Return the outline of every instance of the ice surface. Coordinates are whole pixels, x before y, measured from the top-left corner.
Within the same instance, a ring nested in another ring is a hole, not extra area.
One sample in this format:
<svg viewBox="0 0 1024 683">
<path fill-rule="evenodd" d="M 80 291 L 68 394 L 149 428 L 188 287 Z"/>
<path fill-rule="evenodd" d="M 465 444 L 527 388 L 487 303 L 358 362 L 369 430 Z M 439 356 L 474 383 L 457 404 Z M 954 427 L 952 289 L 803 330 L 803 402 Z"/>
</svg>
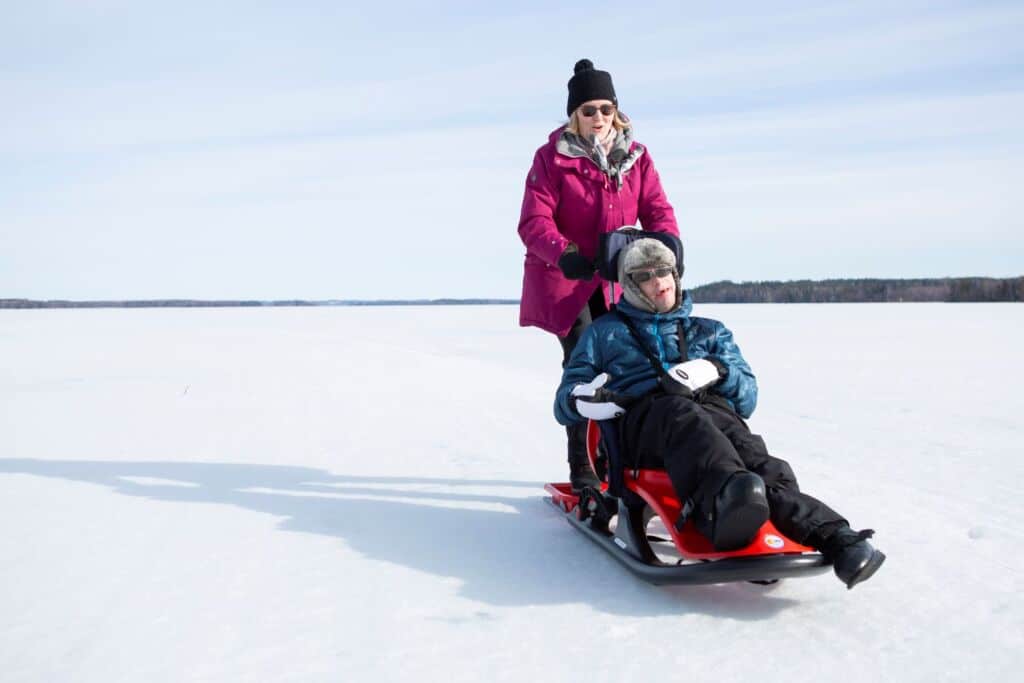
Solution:
<svg viewBox="0 0 1024 683">
<path fill-rule="evenodd" d="M 698 672 L 700 680 L 1016 681 L 1024 643 L 1021 483 L 1024 479 L 1024 307 L 1014 304 L 698 306 L 697 313 L 726 321 L 761 381 L 761 403 L 751 423 L 776 454 L 792 462 L 805 490 L 826 500 L 860 527 L 873 527 L 889 561 L 872 580 L 849 592 L 830 575 L 765 588 L 748 584 L 662 589 L 640 583 L 574 531 L 542 499 L 542 483 L 565 478 L 563 433 L 550 416 L 561 351 L 552 336 L 517 327 L 515 306 L 255 309 L 50 310 L 0 311 L 0 674 L 3 681 L 114 681 L 251 680 L 366 681 L 683 680 Z"/>
</svg>

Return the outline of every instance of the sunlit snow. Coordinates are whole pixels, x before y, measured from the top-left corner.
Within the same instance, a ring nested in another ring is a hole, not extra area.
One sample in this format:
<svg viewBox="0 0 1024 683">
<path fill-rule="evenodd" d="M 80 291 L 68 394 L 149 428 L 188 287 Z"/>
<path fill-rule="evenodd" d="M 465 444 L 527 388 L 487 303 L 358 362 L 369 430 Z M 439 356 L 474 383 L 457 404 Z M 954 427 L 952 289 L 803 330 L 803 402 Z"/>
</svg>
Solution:
<svg viewBox="0 0 1024 683">
<path fill-rule="evenodd" d="M 517 327 L 515 306 L 0 311 L 0 595 L 0 679 L 7 681 L 452 681 L 627 680 L 1006 681 L 1016 679 L 1024 643 L 1023 497 L 1024 465 L 1024 307 L 1017 304 L 697 306 L 697 312 L 729 324 L 761 383 L 760 405 L 751 422 L 775 454 L 792 462 L 805 490 L 828 501 L 859 527 L 872 527 L 889 560 L 873 579 L 849 592 L 831 574 L 764 587 L 747 584 L 661 589 L 640 582 L 570 527 L 543 498 L 543 482 L 565 480 L 564 434 L 550 413 L 561 353 L 552 336 Z"/>
</svg>

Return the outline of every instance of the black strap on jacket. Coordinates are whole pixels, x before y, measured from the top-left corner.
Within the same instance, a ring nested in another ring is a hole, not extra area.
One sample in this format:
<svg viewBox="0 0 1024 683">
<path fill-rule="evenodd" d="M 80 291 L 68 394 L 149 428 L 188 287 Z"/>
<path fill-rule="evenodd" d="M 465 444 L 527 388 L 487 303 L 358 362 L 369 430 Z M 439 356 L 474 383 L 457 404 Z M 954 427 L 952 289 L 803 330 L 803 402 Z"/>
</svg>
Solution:
<svg viewBox="0 0 1024 683">
<path fill-rule="evenodd" d="M 655 354 L 645 344 L 634 323 L 628 316 L 619 312 L 613 306 L 610 312 L 614 314 L 626 325 L 632 336 L 659 376 L 659 388 L 667 393 L 679 394 L 681 385 L 670 377 Z M 733 415 L 746 426 L 746 422 L 737 414 L 735 408 L 729 401 L 719 394 L 709 391 L 701 391 L 696 396 L 690 395 L 688 397 L 698 401 L 703 405 L 712 405 Z M 681 358 L 680 363 L 688 360 L 687 345 L 683 321 L 678 320 L 678 345 Z M 706 358 L 715 365 L 719 372 L 719 377 L 725 377 L 724 364 L 712 357 Z M 688 388 L 681 391 L 689 392 Z"/>
<path fill-rule="evenodd" d="M 667 372 L 661 362 L 645 343 L 634 323 L 629 317 L 613 308 L 611 312 L 615 314 L 626 326 L 630 333 L 657 373 L 661 377 L 667 376 Z M 684 328 L 682 319 L 677 321 L 678 346 L 681 358 L 680 362 L 684 362 L 688 360 L 687 346 Z"/>
<path fill-rule="evenodd" d="M 659 376 L 659 388 L 667 393 L 678 393 L 681 386 L 675 380 L 671 379 L 656 355 L 647 347 L 631 319 L 613 308 L 611 312 L 615 314 L 626 326 L 636 342 L 647 357 Z M 688 361 L 688 354 L 686 338 L 683 322 L 680 318 L 677 322 L 678 346 L 680 354 L 680 362 Z M 676 522 L 676 527 L 681 531 L 686 521 L 691 515 L 694 508 L 694 502 L 691 498 L 684 501 L 680 516 Z M 617 473 L 610 472 L 610 486 L 614 484 L 623 487 L 621 470 Z M 639 476 L 639 463 L 634 460 L 632 466 L 634 479 Z M 626 452 L 624 439 L 620 436 L 619 454 Z M 619 459 L 624 460 L 620 454 Z"/>
<path fill-rule="evenodd" d="M 620 497 L 625 489 L 623 478 L 623 470 L 626 466 L 627 451 L 621 429 L 617 426 L 601 424 L 602 438 L 616 440 L 616 447 L 609 450 L 609 494 Z M 613 305 L 610 311 L 626 326 L 634 340 L 647 358 L 659 376 L 659 385 L 662 391 L 672 391 L 678 384 L 668 376 L 668 372 L 652 350 L 647 346 L 636 327 L 634 321 L 620 311 Z M 679 349 L 682 362 L 688 359 L 687 346 L 683 322 L 680 318 L 677 323 Z M 639 476 L 639 464 L 634 458 L 628 458 L 633 461 L 630 467 L 635 478 Z"/>
</svg>

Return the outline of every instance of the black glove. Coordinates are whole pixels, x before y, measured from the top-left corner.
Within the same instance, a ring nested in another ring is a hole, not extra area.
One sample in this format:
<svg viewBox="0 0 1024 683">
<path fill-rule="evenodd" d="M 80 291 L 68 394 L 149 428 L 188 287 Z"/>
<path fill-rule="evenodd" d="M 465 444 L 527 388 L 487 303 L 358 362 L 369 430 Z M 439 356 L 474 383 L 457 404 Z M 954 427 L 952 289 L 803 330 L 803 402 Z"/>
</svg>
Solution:
<svg viewBox="0 0 1024 683">
<path fill-rule="evenodd" d="M 595 265 L 588 259 L 582 255 L 574 244 L 570 244 L 561 255 L 558 260 L 558 266 L 567 279 L 576 280 L 591 280 L 595 271 Z"/>
</svg>

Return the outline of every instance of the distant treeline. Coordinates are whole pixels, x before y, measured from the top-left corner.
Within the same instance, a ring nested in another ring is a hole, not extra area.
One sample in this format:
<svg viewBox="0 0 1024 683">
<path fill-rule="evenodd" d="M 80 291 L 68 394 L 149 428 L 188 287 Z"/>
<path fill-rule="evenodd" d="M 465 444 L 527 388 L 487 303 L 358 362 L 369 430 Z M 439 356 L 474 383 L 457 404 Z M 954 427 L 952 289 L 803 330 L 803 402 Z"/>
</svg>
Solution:
<svg viewBox="0 0 1024 683">
<path fill-rule="evenodd" d="M 705 303 L 826 303 L 857 302 L 1024 302 L 1024 277 L 998 279 L 994 278 L 971 277 L 967 278 L 922 279 L 842 279 L 818 281 L 803 280 L 782 282 L 770 281 L 737 283 L 726 281 L 703 285 L 689 290 L 694 301 Z"/>
<path fill-rule="evenodd" d="M 688 290 L 697 303 L 818 303 L 873 302 L 1024 302 L 1024 277 L 998 279 L 974 277 L 936 279 L 844 279 L 817 281 L 805 280 L 781 282 L 773 281 L 735 283 L 730 281 L 716 282 Z M 518 304 L 518 299 L 483 299 L 335 300 L 206 300 L 174 299 L 107 301 L 37 300 L 8 298 L 0 300 L 0 309 L 57 308 L 166 308 L 189 307 L 273 307 L 296 306 L 408 306 L 497 305 Z"/>
<path fill-rule="evenodd" d="M 267 301 L 251 300 L 203 300 L 181 299 L 83 301 L 65 300 L 37 300 L 8 298 L 0 300 L 0 309 L 77 308 L 142 308 L 225 307 L 277 307 L 300 306 L 399 306 L 422 305 L 474 305 L 519 304 L 517 299 L 452 299 L 412 300 L 280 300 Z"/>
</svg>

